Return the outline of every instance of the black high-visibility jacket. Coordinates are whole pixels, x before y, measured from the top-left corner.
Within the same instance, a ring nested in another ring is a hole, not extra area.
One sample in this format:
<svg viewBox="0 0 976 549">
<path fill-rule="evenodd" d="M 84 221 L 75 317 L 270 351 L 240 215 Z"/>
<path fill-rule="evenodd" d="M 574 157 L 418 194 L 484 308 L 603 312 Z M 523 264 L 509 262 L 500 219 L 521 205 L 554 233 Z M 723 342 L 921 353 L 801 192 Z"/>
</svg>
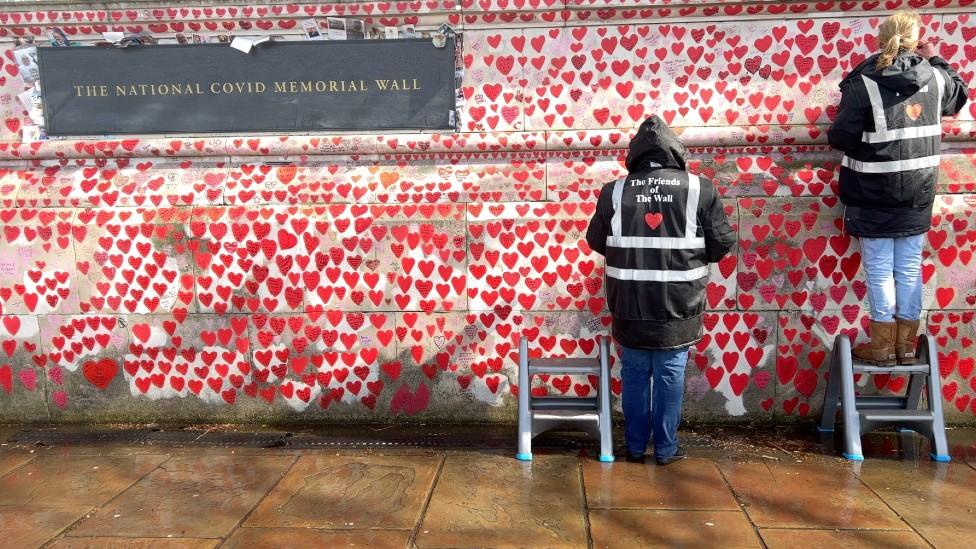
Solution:
<svg viewBox="0 0 976 549">
<path fill-rule="evenodd" d="M 606 258 L 606 290 L 608 306 L 613 315 L 613 337 L 624 346 L 641 349 L 674 349 L 691 345 L 701 339 L 705 289 L 708 278 L 708 263 L 720 261 L 734 246 L 736 237 L 728 222 L 718 194 L 710 181 L 685 172 L 685 150 L 677 137 L 660 118 L 653 116 L 642 124 L 631 144 L 626 163 L 629 175 L 603 187 L 586 235 L 587 244 Z"/>
<path fill-rule="evenodd" d="M 937 56 L 926 60 L 912 53 L 899 55 L 890 66 L 880 70 L 874 65 L 878 55 L 870 57 L 853 70 L 841 83 L 842 97 L 838 113 L 828 133 L 829 144 L 845 153 L 840 173 L 840 198 L 846 207 L 844 218 L 845 230 L 853 236 L 877 238 L 903 237 L 923 234 L 929 230 L 938 176 L 942 135 L 941 116 L 957 114 L 967 102 L 967 86 L 946 61 Z"/>
</svg>

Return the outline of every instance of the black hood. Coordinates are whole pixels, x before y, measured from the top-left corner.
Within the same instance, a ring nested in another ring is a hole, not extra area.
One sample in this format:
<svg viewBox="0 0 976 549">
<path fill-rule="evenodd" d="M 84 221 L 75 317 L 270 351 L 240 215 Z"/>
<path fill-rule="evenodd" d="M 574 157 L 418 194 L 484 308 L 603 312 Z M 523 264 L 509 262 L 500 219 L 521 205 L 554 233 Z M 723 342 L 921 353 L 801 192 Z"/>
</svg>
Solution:
<svg viewBox="0 0 976 549">
<path fill-rule="evenodd" d="M 647 170 L 652 162 L 662 167 L 685 170 L 685 159 L 686 151 L 678 136 L 669 128 L 665 122 L 656 115 L 652 115 L 642 123 L 630 144 L 630 148 L 626 160 L 626 167 L 629 173 L 633 173 Z"/>
<path fill-rule="evenodd" d="M 876 54 L 868 58 L 852 71 L 841 83 L 842 88 L 847 81 L 863 74 L 887 89 L 906 95 L 914 95 L 934 77 L 933 69 L 929 62 L 921 57 L 912 53 L 904 53 L 895 58 L 891 65 L 883 69 L 877 69 L 875 65 L 878 55 Z"/>
</svg>

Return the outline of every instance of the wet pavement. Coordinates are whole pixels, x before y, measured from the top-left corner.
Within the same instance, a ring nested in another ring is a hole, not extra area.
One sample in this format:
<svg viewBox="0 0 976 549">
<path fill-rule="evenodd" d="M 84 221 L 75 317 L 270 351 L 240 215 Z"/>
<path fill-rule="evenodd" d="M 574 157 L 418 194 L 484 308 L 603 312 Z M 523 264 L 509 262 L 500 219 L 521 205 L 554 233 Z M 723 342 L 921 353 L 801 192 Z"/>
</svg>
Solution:
<svg viewBox="0 0 976 549">
<path fill-rule="evenodd" d="M 865 438 L 865 463 L 842 460 L 807 431 L 772 428 L 707 428 L 681 434 L 691 458 L 666 467 L 620 462 L 607 465 L 594 460 L 592 442 L 566 434 L 547 435 L 536 444 L 534 462 L 524 464 L 511 458 L 514 430 L 506 427 L 414 428 L 350 426 L 343 429 L 250 432 L 227 426 L 184 430 L 167 443 L 164 428 L 130 428 L 92 432 L 78 428 L 26 429 L 0 426 L 0 478 L 0 547 L 112 548 L 299 547 L 453 548 L 474 547 L 608 548 L 667 547 L 972 547 L 976 513 L 976 430 L 951 429 L 948 433 L 954 462 L 940 465 L 927 459 L 928 443 L 913 434 L 879 433 Z M 427 443 L 409 446 L 410 437 Z"/>
</svg>

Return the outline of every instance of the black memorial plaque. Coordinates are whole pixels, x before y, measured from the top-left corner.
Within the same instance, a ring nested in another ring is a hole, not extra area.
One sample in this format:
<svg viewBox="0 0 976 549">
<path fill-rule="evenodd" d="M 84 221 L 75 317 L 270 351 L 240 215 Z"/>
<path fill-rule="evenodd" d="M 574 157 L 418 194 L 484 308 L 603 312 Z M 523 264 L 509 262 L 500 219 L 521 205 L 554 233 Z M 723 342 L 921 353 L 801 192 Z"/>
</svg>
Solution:
<svg viewBox="0 0 976 549">
<path fill-rule="evenodd" d="M 135 46 L 124 48 L 81 47 L 37 48 L 47 135 L 77 135 L 350 130 L 429 129 L 453 129 L 455 100 L 454 45 L 450 38 L 445 47 L 435 48 L 430 39 L 275 42 L 255 46 L 248 55 L 225 44 Z"/>
</svg>

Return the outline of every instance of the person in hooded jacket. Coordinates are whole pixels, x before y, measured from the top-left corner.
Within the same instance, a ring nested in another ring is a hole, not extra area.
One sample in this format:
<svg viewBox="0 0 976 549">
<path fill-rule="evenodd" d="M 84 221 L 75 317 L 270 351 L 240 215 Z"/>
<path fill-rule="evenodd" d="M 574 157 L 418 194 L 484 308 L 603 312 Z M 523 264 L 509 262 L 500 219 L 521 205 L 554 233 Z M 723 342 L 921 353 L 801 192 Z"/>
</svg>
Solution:
<svg viewBox="0 0 976 549">
<path fill-rule="evenodd" d="M 942 57 L 936 56 L 936 41 L 920 42 L 921 20 L 917 13 L 900 10 L 884 21 L 879 30 L 880 51 L 856 67 L 840 84 L 842 97 L 836 118 L 827 133 L 830 145 L 844 152 L 840 174 L 840 198 L 845 207 L 844 226 L 847 233 L 860 238 L 863 262 L 866 270 L 870 316 L 870 342 L 854 348 L 856 360 L 879 365 L 914 364 L 915 344 L 922 304 L 921 254 L 925 235 L 930 228 L 940 160 L 943 115 L 956 115 L 967 102 L 967 85 Z"/>
<path fill-rule="evenodd" d="M 628 175 L 603 187 L 585 238 L 589 247 L 606 258 L 605 270 L 607 303 L 613 318 L 613 335 L 622 350 L 622 394 L 628 461 L 643 462 L 652 425 L 654 454 L 658 464 L 665 465 L 686 456 L 676 441 L 684 388 L 684 373 L 690 346 L 701 339 L 709 263 L 717 262 L 731 250 L 737 237 L 727 220 L 721 200 L 711 181 L 686 172 L 685 150 L 679 139 L 658 116 L 653 116 L 644 121 L 631 142 L 626 164 Z M 653 378 L 653 399 L 648 384 Z"/>
</svg>

